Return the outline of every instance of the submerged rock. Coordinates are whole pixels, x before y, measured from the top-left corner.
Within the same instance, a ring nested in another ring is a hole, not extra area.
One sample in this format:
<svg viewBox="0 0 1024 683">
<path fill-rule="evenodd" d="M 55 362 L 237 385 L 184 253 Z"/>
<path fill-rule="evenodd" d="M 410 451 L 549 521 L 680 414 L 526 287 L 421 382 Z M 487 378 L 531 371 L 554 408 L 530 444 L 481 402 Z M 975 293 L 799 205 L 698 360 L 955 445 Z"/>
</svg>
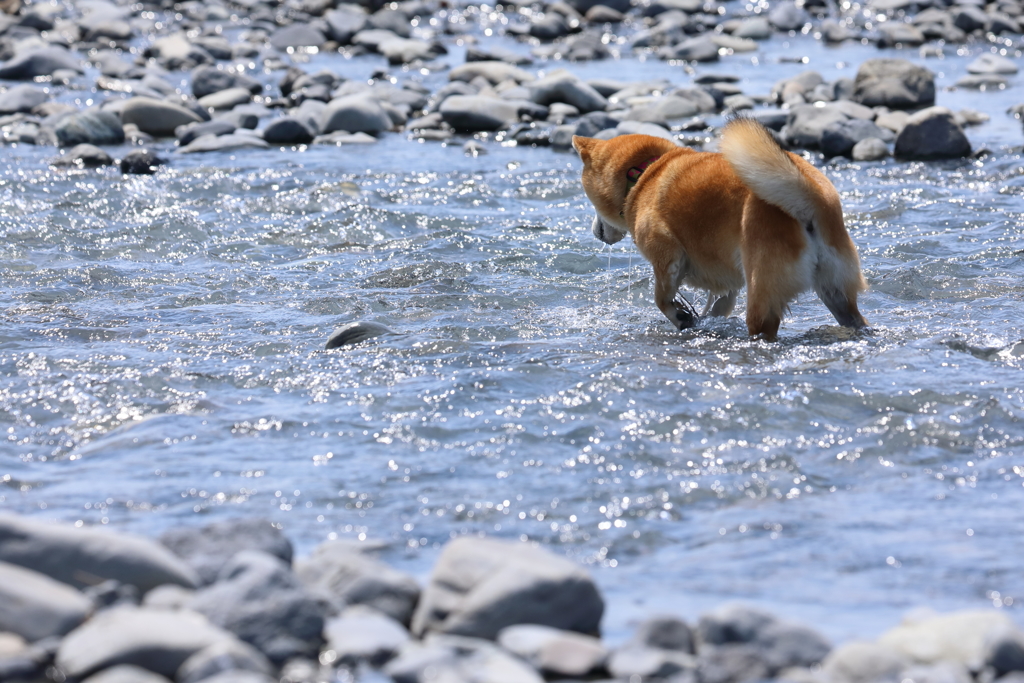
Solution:
<svg viewBox="0 0 1024 683">
<path fill-rule="evenodd" d="M 52 163 L 56 166 L 78 166 L 86 168 L 95 168 L 114 164 L 113 159 L 103 150 L 92 144 L 84 143 L 75 146 Z"/>
<path fill-rule="evenodd" d="M 141 149 L 131 151 L 122 158 L 120 162 L 120 168 L 123 174 L 138 174 L 149 175 L 155 173 L 158 167 L 166 163 L 163 159 L 159 157 L 152 151 L 148 149 Z M 198 583 L 198 576 L 195 581 Z"/>
<path fill-rule="evenodd" d="M 952 112 L 944 107 L 931 107 L 912 114 L 895 140 L 895 156 L 909 160 L 933 160 L 965 157 L 971 155 L 971 145 Z"/>
<path fill-rule="evenodd" d="M 92 109 L 72 114 L 60 120 L 55 129 L 55 133 L 59 144 L 63 146 L 72 146 L 81 144 L 104 145 L 112 145 L 121 144 L 126 140 L 121 120 L 117 115 L 111 112 L 98 109 Z"/>
<path fill-rule="evenodd" d="M 182 106 L 168 102 L 145 97 L 134 97 L 126 102 L 121 111 L 121 118 L 122 124 L 134 124 L 143 132 L 158 137 L 169 137 L 174 135 L 175 129 L 181 126 L 200 122 L 204 120 L 198 114 Z"/>
<path fill-rule="evenodd" d="M 371 338 L 387 334 L 395 334 L 392 330 L 381 324 L 367 321 L 362 321 L 348 324 L 334 331 L 328 339 L 325 349 L 332 349 L 354 344 L 364 341 Z"/>
</svg>

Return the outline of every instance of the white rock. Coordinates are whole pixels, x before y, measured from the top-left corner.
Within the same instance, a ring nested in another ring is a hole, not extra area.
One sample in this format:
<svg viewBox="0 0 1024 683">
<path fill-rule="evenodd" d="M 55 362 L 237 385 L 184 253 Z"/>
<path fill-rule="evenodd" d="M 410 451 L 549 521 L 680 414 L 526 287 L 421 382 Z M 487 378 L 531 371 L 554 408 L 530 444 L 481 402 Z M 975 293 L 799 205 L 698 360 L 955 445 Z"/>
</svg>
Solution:
<svg viewBox="0 0 1024 683">
<path fill-rule="evenodd" d="M 0 631 L 14 632 L 31 641 L 53 636 L 63 636 L 83 622 L 93 608 L 92 602 L 82 593 L 67 585 L 38 572 L 0 561 Z"/>
</svg>

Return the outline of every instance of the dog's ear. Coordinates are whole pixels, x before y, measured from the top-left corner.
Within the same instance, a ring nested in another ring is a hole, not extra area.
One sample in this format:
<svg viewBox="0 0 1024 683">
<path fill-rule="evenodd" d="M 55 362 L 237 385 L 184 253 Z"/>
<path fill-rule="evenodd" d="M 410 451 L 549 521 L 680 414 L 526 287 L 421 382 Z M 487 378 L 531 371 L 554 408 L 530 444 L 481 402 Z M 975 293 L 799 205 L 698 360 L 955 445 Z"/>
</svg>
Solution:
<svg viewBox="0 0 1024 683">
<path fill-rule="evenodd" d="M 598 139 L 574 135 L 572 138 L 572 144 L 573 148 L 578 154 L 583 162 L 587 164 L 590 160 L 591 154 L 591 148 L 595 143 L 599 142 Z"/>
</svg>

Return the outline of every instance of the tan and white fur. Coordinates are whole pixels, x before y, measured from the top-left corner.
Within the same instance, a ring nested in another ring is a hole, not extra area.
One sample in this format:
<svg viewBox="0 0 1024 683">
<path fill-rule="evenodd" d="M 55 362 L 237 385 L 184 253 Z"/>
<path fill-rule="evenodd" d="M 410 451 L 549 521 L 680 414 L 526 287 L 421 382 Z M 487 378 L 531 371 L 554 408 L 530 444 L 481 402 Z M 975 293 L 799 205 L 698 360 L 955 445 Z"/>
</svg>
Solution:
<svg viewBox="0 0 1024 683">
<path fill-rule="evenodd" d="M 744 285 L 748 286 L 746 321 L 749 334 L 775 340 L 785 311 L 800 293 L 813 289 L 841 325 L 858 329 L 868 324 L 857 308 L 857 295 L 866 288 L 856 249 L 845 227 L 839 195 L 829 180 L 809 162 L 782 149 L 768 130 L 754 120 L 738 118 L 726 125 L 718 153 L 697 152 L 657 137 L 630 134 L 605 141 L 575 136 L 572 143 L 584 164 L 582 183 L 597 213 L 593 226 L 595 237 L 612 245 L 629 233 L 654 270 L 656 305 L 679 330 L 694 325 L 698 319 L 686 303 L 675 298 L 682 283 L 710 293 L 704 315 L 729 316 L 735 304 L 737 293 Z M 634 187 L 629 182 L 640 171 Z"/>
</svg>

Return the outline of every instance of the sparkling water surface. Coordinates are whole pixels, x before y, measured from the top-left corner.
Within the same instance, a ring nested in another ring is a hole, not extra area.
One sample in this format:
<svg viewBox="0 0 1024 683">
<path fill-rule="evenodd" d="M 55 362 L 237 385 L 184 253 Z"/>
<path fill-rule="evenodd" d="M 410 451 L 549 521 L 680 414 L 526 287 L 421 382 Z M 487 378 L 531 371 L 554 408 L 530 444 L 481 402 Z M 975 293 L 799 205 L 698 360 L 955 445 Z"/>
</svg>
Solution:
<svg viewBox="0 0 1024 683">
<path fill-rule="evenodd" d="M 384 559 L 425 579 L 444 541 L 466 532 L 537 541 L 590 567 L 609 600 L 604 630 L 614 641 L 640 616 L 669 611 L 692 620 L 702 611 L 735 599 L 811 623 L 836 640 L 874 635 L 912 608 L 1002 607 L 1016 617 L 1024 592 L 1024 323 L 1024 172 L 1021 125 L 1004 111 L 1024 97 L 1014 76 L 1006 91 L 947 90 L 986 44 L 923 62 L 939 74 L 938 104 L 984 110 L 993 120 L 967 131 L 980 158 L 942 163 L 855 163 L 809 155 L 838 186 L 870 287 L 861 304 L 873 331 L 857 335 L 838 327 L 813 294 L 796 301 L 775 344 L 748 339 L 741 316 L 676 333 L 652 303 L 650 270 L 628 239 L 610 248 L 593 239 L 576 157 L 485 140 L 487 155 L 466 157 L 458 139 L 446 147 L 389 133 L 376 145 L 177 156 L 155 177 L 123 177 L 113 170 L 63 172 L 47 165 L 55 150 L 19 145 L 0 149 L 0 408 L 0 509 L 50 520 L 99 524 L 149 535 L 235 516 L 260 515 L 277 521 L 302 553 L 330 537 L 389 540 Z M 873 56 L 918 56 L 857 45 L 834 49 L 797 35 L 765 42 L 760 51 L 696 70 L 737 73 L 745 93 L 766 93 L 776 80 L 812 67 L 833 81 Z M 628 58 L 569 67 L 581 76 L 690 81 L 693 72 L 679 65 Z M 343 350 L 322 350 L 332 329 L 360 319 L 383 323 L 398 333 Z M 367 78 L 381 59 L 316 55 L 305 68 L 331 67 L 350 78 Z M 420 75 L 395 71 L 439 88 L 447 74 Z M 69 91 L 64 100 L 95 98 L 95 91 Z"/>
</svg>

